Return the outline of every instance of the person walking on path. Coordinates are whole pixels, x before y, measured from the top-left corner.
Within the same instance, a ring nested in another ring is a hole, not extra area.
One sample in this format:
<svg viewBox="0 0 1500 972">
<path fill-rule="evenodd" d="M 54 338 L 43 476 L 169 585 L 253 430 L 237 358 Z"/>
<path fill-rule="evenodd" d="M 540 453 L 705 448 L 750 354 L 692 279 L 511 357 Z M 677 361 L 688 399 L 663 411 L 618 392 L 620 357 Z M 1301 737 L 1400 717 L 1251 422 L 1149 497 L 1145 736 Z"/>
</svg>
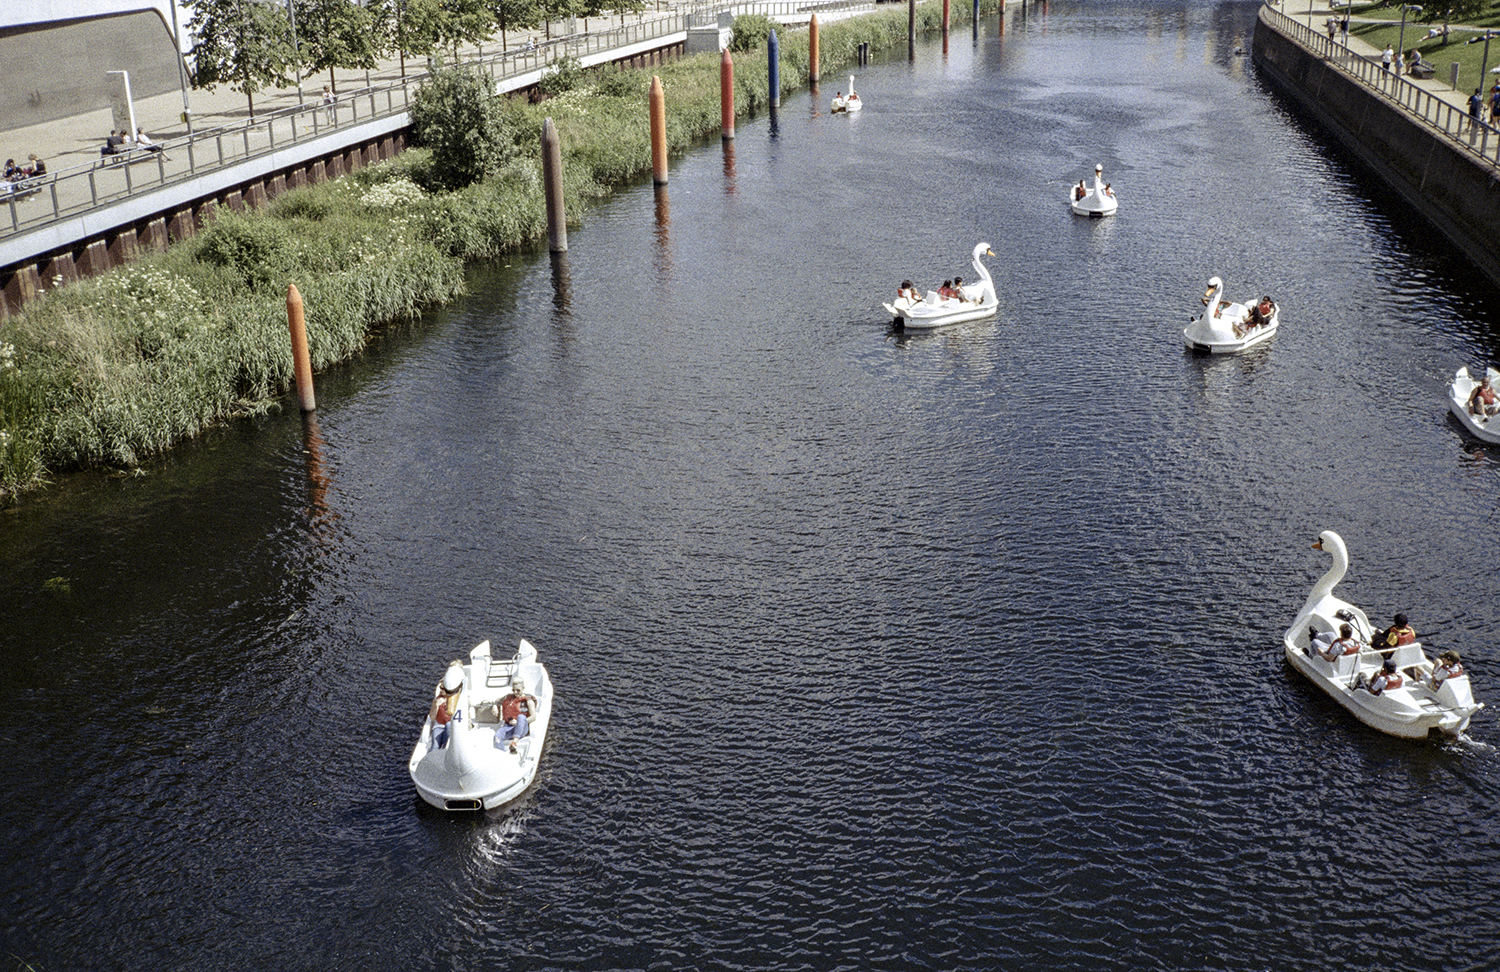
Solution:
<svg viewBox="0 0 1500 972">
<path fill-rule="evenodd" d="M 1382 55 L 1382 65 L 1387 72 L 1391 71 L 1394 54 L 1393 49 L 1388 43 Z"/>
<path fill-rule="evenodd" d="M 1500 124 L 1500 81 L 1496 81 L 1491 90 L 1490 99 L 1491 103 L 1490 124 L 1493 125 Z"/>
<path fill-rule="evenodd" d="M 1477 136 L 1484 106 L 1484 100 L 1481 89 L 1476 87 L 1468 100 L 1470 120 L 1470 134 L 1471 140 Z"/>
</svg>

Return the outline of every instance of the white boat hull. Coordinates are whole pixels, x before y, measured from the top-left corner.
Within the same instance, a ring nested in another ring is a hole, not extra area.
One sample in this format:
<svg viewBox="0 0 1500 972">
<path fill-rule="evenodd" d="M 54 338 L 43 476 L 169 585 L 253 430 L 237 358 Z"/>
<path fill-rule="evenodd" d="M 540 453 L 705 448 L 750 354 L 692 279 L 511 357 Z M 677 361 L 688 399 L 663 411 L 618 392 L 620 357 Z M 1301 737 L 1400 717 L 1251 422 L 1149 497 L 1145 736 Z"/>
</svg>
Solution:
<svg viewBox="0 0 1500 972">
<path fill-rule="evenodd" d="M 1403 676 L 1403 685 L 1376 695 L 1354 684 L 1361 674 L 1368 680 L 1380 672 L 1386 656 L 1368 645 L 1376 634 L 1365 612 L 1332 595 L 1332 588 L 1342 577 L 1348 559 L 1339 538 L 1334 568 L 1321 581 L 1282 638 L 1286 659 L 1296 670 L 1370 728 L 1401 738 L 1424 739 L 1435 730 L 1452 737 L 1464 731 L 1483 704 L 1474 702 L 1467 674 L 1445 680 L 1436 691 L 1428 684 L 1434 667 L 1418 641 L 1388 651 Z M 1336 633 L 1342 623 L 1350 624 L 1357 639 L 1365 644 L 1357 654 L 1345 655 L 1330 662 L 1307 650 L 1312 639 L 1311 631 Z M 1338 536 L 1325 531 L 1321 539 Z"/>
<path fill-rule="evenodd" d="M 902 298 L 882 305 L 903 328 L 914 330 L 934 329 L 995 316 L 998 309 L 998 302 L 992 294 L 988 294 L 978 302 L 952 300 L 927 300 L 912 302 Z M 935 292 L 929 294 L 929 298 L 936 298 Z"/>
<path fill-rule="evenodd" d="M 1107 189 L 1102 177 L 1102 165 L 1096 165 L 1092 187 L 1087 188 L 1082 197 L 1078 197 L 1077 186 L 1070 190 L 1069 201 L 1072 212 L 1077 215 L 1098 218 L 1113 216 L 1118 208 L 1118 199 L 1111 187 Z"/>
<path fill-rule="evenodd" d="M 553 698 L 552 684 L 545 668 L 536 659 L 536 649 L 524 638 L 514 658 L 500 662 L 492 659 L 488 640 L 471 651 L 469 663 L 464 666 L 464 683 L 459 702 L 459 714 L 451 724 L 449 742 L 439 749 L 433 746 L 434 721 L 428 715 L 409 759 L 409 771 L 420 798 L 436 808 L 455 811 L 497 808 L 519 797 L 536 778 L 550 720 Z M 517 741 L 515 753 L 510 753 L 508 743 L 495 744 L 500 700 L 509 693 L 512 680 L 517 673 L 525 681 L 526 691 L 537 699 L 535 718 L 531 718 L 528 735 Z"/>
<path fill-rule="evenodd" d="M 1478 417 L 1469 413 L 1467 406 L 1468 399 L 1477 383 L 1470 375 L 1466 367 L 1460 367 L 1449 389 L 1449 409 L 1470 435 L 1488 443 L 1500 444 L 1500 416 L 1492 416 L 1483 421 Z M 1491 367 L 1486 369 L 1492 386 L 1500 391 L 1500 372 Z"/>
</svg>

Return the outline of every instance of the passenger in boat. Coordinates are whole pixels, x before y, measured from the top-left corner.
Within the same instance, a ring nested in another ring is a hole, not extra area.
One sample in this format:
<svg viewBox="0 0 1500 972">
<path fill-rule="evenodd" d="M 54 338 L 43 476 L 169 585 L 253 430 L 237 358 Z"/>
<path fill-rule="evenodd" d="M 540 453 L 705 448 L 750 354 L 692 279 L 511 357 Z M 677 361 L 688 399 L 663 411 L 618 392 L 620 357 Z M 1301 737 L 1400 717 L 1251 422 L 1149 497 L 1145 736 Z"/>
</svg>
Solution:
<svg viewBox="0 0 1500 972">
<path fill-rule="evenodd" d="M 1106 182 L 1104 189 L 1104 194 L 1112 198 L 1116 195 L 1112 191 L 1111 183 Z"/>
<path fill-rule="evenodd" d="M 937 292 L 940 299 L 948 299 L 956 296 L 953 290 L 953 284 L 952 280 L 945 280 Z"/>
<path fill-rule="evenodd" d="M 515 741 L 529 734 L 529 720 L 535 716 L 537 701 L 535 697 L 526 693 L 523 679 L 517 677 L 512 683 L 512 692 L 501 700 L 501 720 L 504 725 L 496 731 L 495 744 L 497 748 L 505 741 L 509 740 L 509 751 L 514 754 L 517 750 Z"/>
<path fill-rule="evenodd" d="M 1430 680 L 1430 687 L 1436 691 L 1446 679 L 1464 675 L 1459 653 L 1455 650 L 1450 649 L 1443 652 L 1439 657 L 1439 661 L 1434 667 Z"/>
<path fill-rule="evenodd" d="M 1340 625 L 1339 638 L 1331 643 L 1322 657 L 1331 662 L 1344 655 L 1357 654 L 1362 646 L 1354 636 L 1353 630 L 1350 624 L 1345 623 Z"/>
<path fill-rule="evenodd" d="M 1081 200 L 1088 194 L 1083 180 L 1080 180 L 1074 191 L 1075 200 Z"/>
<path fill-rule="evenodd" d="M 913 303 L 918 302 L 921 298 L 912 281 L 908 279 L 902 281 L 901 285 L 898 289 L 898 298 L 904 298 Z"/>
<path fill-rule="evenodd" d="M 1482 421 L 1500 412 L 1500 400 L 1492 387 L 1490 378 L 1487 374 L 1472 391 L 1467 402 L 1467 410 Z"/>
<path fill-rule="evenodd" d="M 968 299 L 963 290 L 963 282 L 962 277 L 955 276 L 951 293 L 953 297 L 962 301 Z"/>
<path fill-rule="evenodd" d="M 1394 615 L 1393 624 L 1382 633 L 1377 640 L 1377 645 L 1382 651 L 1400 646 L 1414 643 L 1417 639 L 1416 632 L 1408 624 L 1408 620 L 1405 614 L 1399 612 Z"/>
<path fill-rule="evenodd" d="M 443 748 L 450 737 L 450 727 L 454 717 L 458 711 L 458 702 L 463 680 L 462 665 L 456 662 L 450 665 L 441 683 L 437 686 L 430 711 L 430 717 L 434 723 L 433 740 L 434 748 Z"/>
<path fill-rule="evenodd" d="M 1367 681 L 1363 672 L 1357 677 L 1354 688 L 1358 689 L 1363 688 L 1375 696 L 1381 695 L 1384 691 L 1393 689 L 1400 688 L 1404 680 L 1397 670 L 1394 659 L 1386 659 L 1380 672 Z"/>
</svg>

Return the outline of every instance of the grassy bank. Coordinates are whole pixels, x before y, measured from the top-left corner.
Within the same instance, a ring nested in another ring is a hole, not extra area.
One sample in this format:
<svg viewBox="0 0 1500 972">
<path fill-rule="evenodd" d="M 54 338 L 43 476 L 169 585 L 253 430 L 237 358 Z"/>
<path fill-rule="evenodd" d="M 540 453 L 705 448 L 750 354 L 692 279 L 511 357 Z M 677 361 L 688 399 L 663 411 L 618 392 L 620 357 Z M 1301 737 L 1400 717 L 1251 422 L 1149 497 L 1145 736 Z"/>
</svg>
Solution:
<svg viewBox="0 0 1500 972">
<path fill-rule="evenodd" d="M 539 104 L 506 103 L 519 141 L 516 161 L 484 182 L 453 193 L 429 191 L 426 151 L 418 149 L 343 179 L 281 195 L 266 212 L 222 215 L 200 235 L 124 269 L 53 291 L 0 327 L 0 496 L 43 485 L 51 475 L 87 467 L 132 468 L 217 423 L 277 408 L 292 378 L 285 305 L 287 287 L 295 283 L 304 300 L 315 371 L 358 355 L 372 330 L 460 295 L 465 263 L 536 245 L 547 233 L 539 160 L 542 120 L 552 117 L 562 144 L 569 218 L 575 219 L 589 201 L 651 169 L 647 96 L 652 74 L 660 76 L 666 93 L 668 150 L 677 155 L 720 130 L 719 54 L 704 54 L 647 69 L 566 72 L 561 93 Z M 906 44 L 907 12 L 905 6 L 822 27 L 820 66 L 826 77 L 853 61 L 861 43 L 877 51 Z M 735 58 L 736 108 L 744 114 L 767 106 L 768 64 L 763 49 Z M 778 31 L 783 94 L 807 83 L 809 59 L 807 30 Z M 918 32 L 939 29 L 942 7 L 930 2 L 917 7 Z M 969 24 L 969 6 L 953 5 L 953 24 Z"/>
<path fill-rule="evenodd" d="M 1478 86 L 1487 92 L 1498 76 L 1488 72 L 1500 62 L 1500 36 L 1492 40 L 1487 47 L 1483 40 L 1483 31 L 1500 29 L 1500 4 L 1493 4 L 1465 20 L 1448 22 L 1451 28 L 1446 35 L 1428 36 L 1430 30 L 1440 30 L 1446 25 L 1441 16 L 1430 22 L 1416 20 L 1416 14 L 1408 12 L 1404 30 L 1401 25 L 1402 4 L 1357 4 L 1350 9 L 1351 17 L 1350 34 L 1382 50 L 1388 43 L 1393 49 L 1403 47 L 1408 52 L 1415 49 L 1438 69 L 1434 80 L 1445 82 L 1450 80 L 1451 64 L 1459 63 L 1458 90 L 1468 93 Z M 1327 17 L 1314 15 L 1313 27 L 1321 30 Z M 1429 6 L 1435 12 L 1442 8 Z"/>
</svg>

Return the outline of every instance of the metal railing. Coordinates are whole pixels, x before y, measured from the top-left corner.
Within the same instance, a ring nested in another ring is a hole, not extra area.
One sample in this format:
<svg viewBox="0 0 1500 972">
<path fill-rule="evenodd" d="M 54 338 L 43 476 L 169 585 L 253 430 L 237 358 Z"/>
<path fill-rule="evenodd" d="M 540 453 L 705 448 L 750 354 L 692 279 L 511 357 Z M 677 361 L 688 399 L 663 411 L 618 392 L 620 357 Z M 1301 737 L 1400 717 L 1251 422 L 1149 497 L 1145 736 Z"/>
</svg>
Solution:
<svg viewBox="0 0 1500 972">
<path fill-rule="evenodd" d="M 1448 138 L 1460 148 L 1493 167 L 1500 168 L 1500 130 L 1482 119 L 1472 119 L 1463 105 L 1454 103 L 1408 80 L 1393 68 L 1388 70 L 1378 58 L 1353 53 L 1346 45 L 1298 21 L 1272 6 L 1266 5 L 1262 10 L 1275 21 L 1276 28 L 1313 53 L 1382 95 Z"/>
</svg>

